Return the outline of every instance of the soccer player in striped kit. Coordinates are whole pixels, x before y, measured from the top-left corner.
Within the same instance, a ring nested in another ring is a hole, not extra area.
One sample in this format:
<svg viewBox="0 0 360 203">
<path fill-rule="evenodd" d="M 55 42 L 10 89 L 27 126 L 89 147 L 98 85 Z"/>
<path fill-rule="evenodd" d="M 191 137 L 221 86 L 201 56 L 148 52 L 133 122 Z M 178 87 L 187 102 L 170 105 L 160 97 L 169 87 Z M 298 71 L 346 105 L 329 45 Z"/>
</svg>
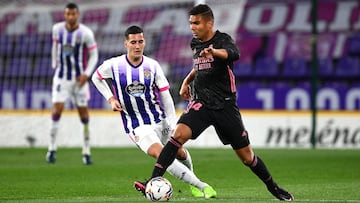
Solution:
<svg viewBox="0 0 360 203">
<path fill-rule="evenodd" d="M 55 163 L 56 159 L 56 139 L 58 132 L 60 118 L 64 108 L 64 104 L 67 99 L 71 98 L 77 108 L 83 128 L 84 143 L 82 149 L 82 159 L 84 164 L 88 165 L 92 163 L 90 150 L 89 135 L 89 114 L 87 106 L 90 95 L 89 90 L 88 79 L 95 69 L 98 59 L 98 51 L 93 32 L 86 26 L 78 22 L 80 14 L 78 6 L 73 3 L 68 3 L 65 8 L 64 15 L 65 21 L 57 23 L 52 28 L 52 66 L 56 71 L 53 77 L 52 94 L 53 109 L 52 112 L 52 120 L 49 145 L 46 160 L 50 163 Z"/>
<path fill-rule="evenodd" d="M 92 80 L 96 87 L 109 103 L 114 111 L 119 111 L 122 119 L 122 123 L 127 135 L 142 151 L 152 157 L 157 158 L 163 147 L 171 135 L 171 132 L 174 128 L 177 120 L 173 100 L 169 90 L 170 86 L 158 62 L 153 59 L 143 55 L 143 52 L 146 44 L 142 29 L 137 26 L 130 26 L 125 32 L 125 40 L 124 44 L 127 49 L 127 54 L 115 57 L 105 61 L 96 71 L 92 76 Z M 193 172 L 193 168 L 191 158 L 189 152 L 184 148 L 180 148 L 177 154 L 175 161 L 169 166 L 168 171 L 170 174 L 190 184 L 191 194 L 196 197 L 204 197 L 202 190 L 206 188 L 214 194 L 217 194 L 208 184 L 199 180 Z"/>
</svg>

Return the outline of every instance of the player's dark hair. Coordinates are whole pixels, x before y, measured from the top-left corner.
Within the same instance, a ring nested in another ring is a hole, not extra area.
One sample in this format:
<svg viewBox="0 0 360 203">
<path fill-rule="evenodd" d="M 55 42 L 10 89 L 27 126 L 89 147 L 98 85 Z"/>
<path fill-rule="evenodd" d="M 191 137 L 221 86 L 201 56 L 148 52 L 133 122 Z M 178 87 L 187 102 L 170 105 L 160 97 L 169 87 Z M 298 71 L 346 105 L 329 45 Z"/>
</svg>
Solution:
<svg viewBox="0 0 360 203">
<path fill-rule="evenodd" d="M 77 4 L 73 3 L 68 3 L 65 7 L 65 9 L 77 9 L 75 10 L 79 11 L 79 8 Z"/>
<path fill-rule="evenodd" d="M 134 25 L 129 27 L 128 27 L 124 34 L 125 38 L 125 39 L 129 39 L 129 35 L 132 34 L 136 34 L 143 33 L 143 29 L 138 26 Z"/>
<path fill-rule="evenodd" d="M 214 16 L 212 10 L 208 5 L 204 4 L 199 4 L 197 5 L 191 9 L 188 13 L 190 15 L 199 15 L 204 18 L 208 20 L 214 20 Z"/>
</svg>

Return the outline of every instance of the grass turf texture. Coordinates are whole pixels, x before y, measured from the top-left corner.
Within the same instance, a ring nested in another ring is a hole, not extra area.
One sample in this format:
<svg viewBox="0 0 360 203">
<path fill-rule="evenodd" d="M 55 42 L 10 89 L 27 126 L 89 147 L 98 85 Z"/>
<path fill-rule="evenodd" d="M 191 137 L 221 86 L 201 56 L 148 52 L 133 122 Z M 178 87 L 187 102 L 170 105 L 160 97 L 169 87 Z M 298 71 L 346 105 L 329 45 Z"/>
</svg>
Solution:
<svg viewBox="0 0 360 203">
<path fill-rule="evenodd" d="M 56 164 L 49 164 L 45 162 L 46 148 L 0 148 L 0 202 L 150 202 L 143 198 L 140 193 L 134 190 L 132 184 L 134 180 L 143 180 L 150 175 L 155 160 L 146 156 L 139 150 L 135 148 L 93 148 L 92 153 L 94 164 L 90 166 L 83 165 L 81 160 L 80 149 L 76 148 L 60 148 L 58 151 Z M 293 193 L 297 202 L 360 202 L 360 150 L 306 150 L 284 149 L 255 149 L 256 153 L 262 158 L 279 184 Z M 264 185 L 251 173 L 249 169 L 241 164 L 230 149 L 200 149 L 190 148 L 196 172 L 199 177 L 213 186 L 218 191 L 218 198 L 209 200 L 191 197 L 188 185 L 166 174 L 166 178 L 170 180 L 174 189 L 174 193 L 171 202 L 219 202 L 223 203 L 238 202 L 278 202 L 266 189 Z"/>
</svg>

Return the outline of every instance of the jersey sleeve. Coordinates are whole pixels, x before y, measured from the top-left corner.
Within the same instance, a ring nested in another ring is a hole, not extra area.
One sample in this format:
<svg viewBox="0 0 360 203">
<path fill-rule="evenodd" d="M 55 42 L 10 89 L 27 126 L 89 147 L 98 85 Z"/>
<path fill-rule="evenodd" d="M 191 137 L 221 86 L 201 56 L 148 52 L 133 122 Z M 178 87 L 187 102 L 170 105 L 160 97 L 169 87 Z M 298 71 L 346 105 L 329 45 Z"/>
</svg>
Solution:
<svg viewBox="0 0 360 203">
<path fill-rule="evenodd" d="M 105 61 L 96 71 L 92 76 L 92 81 L 95 86 L 98 90 L 103 96 L 107 101 L 113 96 L 113 93 L 111 89 L 108 85 L 106 79 L 108 79 L 112 78 L 112 75 L 111 64 L 108 63 L 108 61 Z"/>
<path fill-rule="evenodd" d="M 96 41 L 93 32 L 88 28 L 87 27 L 86 32 L 85 43 L 88 50 L 89 56 L 88 63 L 85 72 L 86 75 L 90 76 L 93 72 L 97 64 L 98 60 L 98 51 Z"/>
<path fill-rule="evenodd" d="M 170 86 L 168 81 L 159 63 L 157 62 L 155 62 L 155 68 L 156 72 L 155 77 L 155 83 L 158 88 L 160 92 L 170 89 Z"/>
<path fill-rule="evenodd" d="M 84 42 L 86 45 L 88 50 L 92 50 L 98 47 L 97 46 L 97 45 L 94 34 L 91 29 L 86 27 L 87 28 L 86 31 L 86 36 L 84 40 L 85 40 Z"/>
<path fill-rule="evenodd" d="M 51 65 L 54 70 L 56 68 L 58 63 L 57 62 L 57 46 L 59 38 L 58 33 L 58 24 L 54 24 L 56 25 L 53 25 L 52 30 L 52 41 L 51 58 Z"/>
<path fill-rule="evenodd" d="M 222 42 L 222 44 L 224 48 L 227 52 L 228 54 L 228 60 L 233 61 L 235 61 L 239 59 L 240 55 L 239 49 L 237 47 L 233 39 L 228 35 L 224 35 Z"/>
<path fill-rule="evenodd" d="M 112 65 L 111 60 L 107 60 L 105 61 L 99 66 L 94 74 L 97 74 L 99 78 L 103 80 L 103 79 L 107 79 L 109 78 L 113 79 L 112 69 Z"/>
</svg>

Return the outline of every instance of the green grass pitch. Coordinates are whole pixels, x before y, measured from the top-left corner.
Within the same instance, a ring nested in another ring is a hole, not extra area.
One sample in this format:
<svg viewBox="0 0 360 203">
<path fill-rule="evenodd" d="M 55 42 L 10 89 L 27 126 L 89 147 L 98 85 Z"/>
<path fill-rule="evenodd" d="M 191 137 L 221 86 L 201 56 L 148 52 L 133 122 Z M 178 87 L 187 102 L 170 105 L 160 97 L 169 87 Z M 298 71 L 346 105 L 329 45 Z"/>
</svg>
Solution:
<svg viewBox="0 0 360 203">
<path fill-rule="evenodd" d="M 146 156 L 139 150 L 135 148 L 92 148 L 92 155 L 94 164 L 90 166 L 83 165 L 81 161 L 81 150 L 77 148 L 59 148 L 56 164 L 49 164 L 45 162 L 46 148 L 0 148 L 0 202 L 130 202 L 150 202 L 142 197 L 138 192 L 134 190 L 132 184 L 134 180 L 143 180 L 150 175 L 155 160 Z M 322 202 L 327 203 L 360 202 L 360 150 L 321 150 L 289 149 L 255 149 L 256 153 L 264 160 L 276 181 L 282 186 L 293 193 L 297 202 Z M 268 193 L 265 187 L 248 168 L 241 164 L 231 149 L 224 148 L 206 149 L 190 148 L 196 173 L 199 177 L 213 186 L 218 191 L 218 198 L 207 200 L 192 197 L 189 190 L 188 185 L 166 174 L 166 178 L 172 182 L 174 190 L 173 196 L 170 202 L 217 202 L 221 203 L 240 202 L 279 202 Z"/>
</svg>

